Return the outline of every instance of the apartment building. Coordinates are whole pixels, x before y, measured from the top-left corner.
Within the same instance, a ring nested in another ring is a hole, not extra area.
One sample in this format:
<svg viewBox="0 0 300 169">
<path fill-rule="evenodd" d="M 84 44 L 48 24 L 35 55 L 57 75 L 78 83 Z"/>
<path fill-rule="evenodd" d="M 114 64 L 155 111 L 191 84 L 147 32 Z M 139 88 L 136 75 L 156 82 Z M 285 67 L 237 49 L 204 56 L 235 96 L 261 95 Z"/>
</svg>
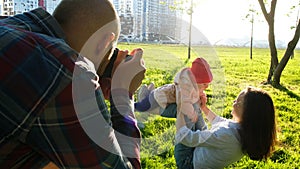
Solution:
<svg viewBox="0 0 300 169">
<path fill-rule="evenodd" d="M 178 18 L 179 12 L 170 8 L 171 5 L 174 4 L 174 0 L 164 0 L 163 4 L 161 0 L 114 0 L 113 2 L 116 9 L 120 17 L 121 21 L 122 30 L 121 34 L 125 36 L 128 35 L 135 40 L 140 41 L 154 41 L 158 42 L 162 40 L 167 40 L 166 36 L 172 39 L 180 39 L 180 21 Z"/>
<path fill-rule="evenodd" d="M 3 7 L 3 0 L 0 0 L 0 16 L 1 16 L 3 8 L 2 5 Z M 1 18 L 0 17 L 0 19 L 1 19 Z"/>
<path fill-rule="evenodd" d="M 133 36 L 134 26 L 134 17 L 133 4 L 133 0 L 125 0 L 127 1 L 121 0 L 114 0 L 113 2 L 116 9 L 120 18 L 121 26 L 121 36 L 120 38 L 125 40 L 127 39 L 131 39 Z"/>
<path fill-rule="evenodd" d="M 176 0 L 112 0 L 113 3 L 120 17 L 121 25 L 121 35 L 127 39 L 134 41 L 142 41 L 159 42 L 164 40 L 173 39 L 180 39 L 181 26 L 180 16 L 179 12 L 170 8 L 170 6 L 174 4 Z M 55 8 L 60 2 L 62 0 L 0 0 L 0 15 L 9 16 L 25 12 L 33 9 L 39 7 L 46 9 L 51 15 Z"/>
<path fill-rule="evenodd" d="M 1 15 L 8 16 L 19 14 L 33 9 L 38 7 L 38 0 L 2 0 L 1 5 Z"/>
<path fill-rule="evenodd" d="M 58 4 L 59 4 L 61 0 L 42 0 L 44 5 L 43 5 L 47 11 L 48 11 L 51 15 Z"/>
<path fill-rule="evenodd" d="M 6 16 L 10 16 L 22 13 L 36 8 L 41 7 L 45 9 L 50 13 L 52 13 L 57 5 L 61 0 L 0 0 L 0 15 Z"/>
</svg>

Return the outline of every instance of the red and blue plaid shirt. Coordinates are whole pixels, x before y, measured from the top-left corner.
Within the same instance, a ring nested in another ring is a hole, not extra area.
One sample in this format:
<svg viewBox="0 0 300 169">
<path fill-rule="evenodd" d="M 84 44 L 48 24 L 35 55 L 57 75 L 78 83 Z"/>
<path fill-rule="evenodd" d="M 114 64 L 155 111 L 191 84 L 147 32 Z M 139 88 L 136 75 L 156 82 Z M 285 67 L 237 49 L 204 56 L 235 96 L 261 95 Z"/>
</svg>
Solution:
<svg viewBox="0 0 300 169">
<path fill-rule="evenodd" d="M 1 20 L 0 21 L 0 135 L 0 168 L 39 168 L 51 161 L 61 168 L 127 168 L 131 165 L 135 168 L 140 168 L 139 151 L 140 141 L 134 141 L 129 143 L 136 154 L 136 158 L 128 158 L 114 154 L 104 149 L 95 143 L 90 139 L 82 128 L 74 109 L 74 104 L 72 98 L 72 77 L 75 64 L 78 53 L 71 49 L 66 43 L 64 39 L 64 34 L 59 25 L 53 17 L 41 8 Z M 97 109 L 102 113 L 95 115 L 104 117 L 108 124 L 112 124 L 114 130 L 131 137 L 140 138 L 140 132 L 136 124 L 135 119 L 120 115 L 112 102 L 110 115 L 102 94 L 100 88 L 95 90 L 98 105 Z M 113 146 L 119 147 L 123 150 L 122 143 L 118 143 L 118 138 L 111 130 L 111 136 L 104 141 L 110 141 Z"/>
</svg>

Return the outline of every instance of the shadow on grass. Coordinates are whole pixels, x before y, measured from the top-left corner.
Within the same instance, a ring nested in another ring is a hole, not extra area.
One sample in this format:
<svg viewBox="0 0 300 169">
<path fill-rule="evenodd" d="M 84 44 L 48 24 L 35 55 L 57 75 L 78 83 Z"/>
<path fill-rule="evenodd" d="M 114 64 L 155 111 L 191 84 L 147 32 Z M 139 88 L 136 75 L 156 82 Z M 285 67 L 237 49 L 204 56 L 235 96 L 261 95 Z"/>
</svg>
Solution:
<svg viewBox="0 0 300 169">
<path fill-rule="evenodd" d="M 294 98 L 298 100 L 296 101 L 300 101 L 300 96 L 296 94 L 292 91 L 288 89 L 284 86 L 280 85 L 273 85 L 274 88 L 279 89 L 279 90 L 284 92 L 288 94 L 291 98 Z"/>
</svg>

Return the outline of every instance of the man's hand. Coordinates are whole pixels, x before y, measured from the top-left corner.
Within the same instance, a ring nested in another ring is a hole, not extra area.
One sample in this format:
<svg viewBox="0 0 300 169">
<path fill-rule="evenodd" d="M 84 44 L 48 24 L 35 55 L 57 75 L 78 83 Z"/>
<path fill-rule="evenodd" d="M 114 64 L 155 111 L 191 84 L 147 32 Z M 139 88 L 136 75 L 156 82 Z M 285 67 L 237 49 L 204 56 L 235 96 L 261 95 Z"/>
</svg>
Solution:
<svg viewBox="0 0 300 169">
<path fill-rule="evenodd" d="M 142 60 L 143 50 L 139 48 L 134 50 L 129 54 L 133 57 L 129 60 L 125 62 L 125 58 L 128 54 L 128 51 L 120 50 L 118 54 L 118 56 L 115 62 L 113 70 L 112 85 L 112 89 L 118 89 L 120 88 L 125 89 L 129 91 L 129 93 L 133 94 L 141 84 L 143 79 L 144 79 L 146 69 L 145 66 L 143 59 Z"/>
</svg>

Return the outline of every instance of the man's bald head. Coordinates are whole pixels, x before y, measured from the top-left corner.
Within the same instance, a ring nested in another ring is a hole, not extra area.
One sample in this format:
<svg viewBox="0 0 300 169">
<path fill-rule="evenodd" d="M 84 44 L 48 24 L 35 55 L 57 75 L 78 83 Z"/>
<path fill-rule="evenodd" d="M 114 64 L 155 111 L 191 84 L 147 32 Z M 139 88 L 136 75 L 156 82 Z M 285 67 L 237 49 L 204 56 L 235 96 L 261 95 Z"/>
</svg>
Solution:
<svg viewBox="0 0 300 169">
<path fill-rule="evenodd" d="M 113 6 L 109 0 L 62 0 L 55 10 L 53 15 L 62 27 L 66 35 L 66 39 L 68 44 L 77 51 L 80 51 L 85 42 L 88 40 L 91 35 L 106 24 L 118 18 L 117 14 Z"/>
</svg>

